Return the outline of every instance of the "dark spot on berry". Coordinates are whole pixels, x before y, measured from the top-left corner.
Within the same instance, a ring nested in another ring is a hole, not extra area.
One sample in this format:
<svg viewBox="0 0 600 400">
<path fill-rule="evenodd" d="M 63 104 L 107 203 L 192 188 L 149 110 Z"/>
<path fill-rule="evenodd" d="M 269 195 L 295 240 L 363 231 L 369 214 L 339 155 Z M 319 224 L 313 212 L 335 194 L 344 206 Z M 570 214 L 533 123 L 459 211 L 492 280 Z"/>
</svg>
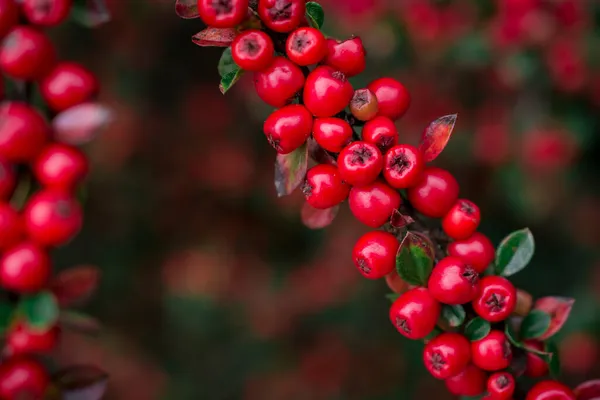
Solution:
<svg viewBox="0 0 600 400">
<path fill-rule="evenodd" d="M 353 150 L 350 162 L 354 165 L 358 164 L 363 165 L 370 159 L 372 158 L 373 154 L 371 150 L 365 146 L 359 146 L 359 147 Z"/>
<path fill-rule="evenodd" d="M 434 370 L 438 371 L 442 369 L 446 362 L 443 358 L 443 356 L 438 352 L 436 352 L 431 355 L 430 360 L 432 366 Z"/>
<path fill-rule="evenodd" d="M 282 149 L 280 145 L 280 139 L 275 139 L 271 134 L 267 134 L 267 139 L 269 143 L 272 147 L 278 151 L 281 151 Z"/>
<path fill-rule="evenodd" d="M 301 190 L 305 197 L 309 197 L 312 195 L 313 191 L 313 187 L 309 182 L 308 180 L 305 180 L 302 186 Z"/>
<path fill-rule="evenodd" d="M 508 378 L 504 375 L 501 375 L 497 378 L 496 382 L 499 388 L 502 389 L 506 387 L 507 387 L 510 382 Z"/>
<path fill-rule="evenodd" d="M 331 73 L 332 78 L 333 78 L 343 83 L 346 82 L 347 78 L 346 78 L 345 74 L 340 71 L 335 71 Z"/>
<path fill-rule="evenodd" d="M 290 19 L 292 15 L 292 4 L 290 0 L 277 0 L 274 6 L 270 10 L 269 8 L 268 14 L 272 21 L 278 22 L 281 21 L 285 21 Z"/>
<path fill-rule="evenodd" d="M 503 357 L 506 359 L 510 358 L 512 352 L 510 343 L 506 340 L 504 340 L 503 345 Z"/>
<path fill-rule="evenodd" d="M 221 15 L 228 14 L 232 12 L 233 12 L 233 0 L 213 0 L 212 3 L 212 7 L 217 15 Z"/>
<path fill-rule="evenodd" d="M 469 215 L 473 214 L 475 211 L 475 209 L 471 203 L 467 201 L 460 201 L 459 205 L 459 209 L 463 212 Z"/>
<path fill-rule="evenodd" d="M 245 53 L 250 56 L 254 56 L 259 52 L 260 48 L 260 47 L 255 38 L 247 38 L 245 39 L 244 39 L 242 44 L 242 48 Z"/>
<path fill-rule="evenodd" d="M 60 200 L 62 201 L 58 201 L 55 205 L 55 211 L 58 216 L 62 218 L 68 218 L 71 214 L 71 208 L 69 202 L 64 200 Z"/>
<path fill-rule="evenodd" d="M 477 272 L 471 267 L 467 266 L 462 274 L 463 278 L 464 277 L 473 285 L 477 284 L 479 280 L 479 276 Z"/>
<path fill-rule="evenodd" d="M 411 333 L 411 328 L 410 328 L 407 320 L 402 318 L 398 316 L 396 316 L 395 321 L 395 325 L 399 331 L 400 330 L 401 330 L 406 333 L 409 334 Z"/>
<path fill-rule="evenodd" d="M 404 172 L 404 170 L 410 167 L 411 163 L 407 158 L 405 154 L 401 153 L 402 154 L 398 154 L 391 158 L 389 165 L 389 167 L 393 169 L 400 174 Z"/>
<path fill-rule="evenodd" d="M 369 275 L 372 271 L 372 269 L 368 263 L 365 259 L 362 258 L 358 260 L 358 267 L 364 274 Z"/>
<path fill-rule="evenodd" d="M 493 312 L 498 312 L 502 311 L 505 307 L 506 303 L 506 297 L 499 294 L 494 293 L 486 299 L 486 306 Z"/>
</svg>

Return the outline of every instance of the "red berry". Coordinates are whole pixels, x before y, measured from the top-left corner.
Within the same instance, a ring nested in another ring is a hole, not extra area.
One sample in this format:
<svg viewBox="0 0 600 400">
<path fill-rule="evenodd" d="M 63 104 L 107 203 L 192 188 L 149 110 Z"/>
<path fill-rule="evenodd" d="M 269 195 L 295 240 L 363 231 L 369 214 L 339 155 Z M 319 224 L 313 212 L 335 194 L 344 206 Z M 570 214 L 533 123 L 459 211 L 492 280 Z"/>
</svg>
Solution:
<svg viewBox="0 0 600 400">
<path fill-rule="evenodd" d="M 526 400 L 575 400 L 576 398 L 572 390 L 562 383 L 552 380 L 546 380 L 537 383 L 530 389 L 526 397 Z"/>
<path fill-rule="evenodd" d="M 487 377 L 485 372 L 478 368 L 472 365 L 468 365 L 462 372 L 445 380 L 446 386 L 450 393 L 457 396 L 478 396 L 484 392 Z"/>
<path fill-rule="evenodd" d="M 15 357 L 3 361 L 0 365 L 0 398 L 9 400 L 26 399 L 42 399 L 50 383 L 49 377 L 42 364 L 31 358 L 19 357 Z"/>
<path fill-rule="evenodd" d="M 396 255 L 399 245 L 399 243 L 395 236 L 387 232 L 381 231 L 373 231 L 365 234 L 358 240 L 353 249 L 353 260 L 362 275 L 367 278 L 374 279 L 378 279 L 383 277 L 395 269 L 396 261 Z"/>
<path fill-rule="evenodd" d="M 398 143 L 398 137 L 399 137 L 397 129 L 393 121 L 386 117 L 378 116 L 365 123 L 363 128 L 362 137 L 364 141 L 375 144 L 381 151 L 384 154 L 392 147 Z"/>
<path fill-rule="evenodd" d="M 59 330 L 58 326 L 54 326 L 45 331 L 41 331 L 33 330 L 23 323 L 19 321 L 11 330 L 7 336 L 7 346 L 11 356 L 32 353 L 46 353 L 52 350 L 56 345 L 58 340 Z"/>
<path fill-rule="evenodd" d="M 343 149 L 338 158 L 338 167 L 343 180 L 349 184 L 355 186 L 365 186 L 375 181 L 379 175 L 383 166 L 383 157 L 377 147 L 368 143 L 360 141 L 356 141 L 351 143 Z"/>
<path fill-rule="evenodd" d="M 0 202 L 0 249 L 7 249 L 17 244 L 22 240 L 24 232 L 23 220 L 17 211 L 10 205 L 8 203 Z"/>
<path fill-rule="evenodd" d="M 37 193 L 27 202 L 24 213 L 26 229 L 29 236 L 33 241 L 43 246 L 60 246 L 71 240 L 79 231 L 82 225 L 82 210 L 75 198 L 68 194 L 61 191 L 53 190 L 45 190 Z"/>
<path fill-rule="evenodd" d="M 52 110 L 56 112 L 62 111 L 74 106 L 85 102 L 89 100 L 98 92 L 99 86 L 98 82 L 94 74 L 79 64 L 71 62 L 61 62 L 40 82 L 40 89 L 42 96 Z"/>
<path fill-rule="evenodd" d="M 200 17 L 206 25 L 219 28 L 232 28 L 238 26 L 246 17 L 248 12 L 249 0 L 221 0 L 217 1 L 211 0 L 198 0 L 198 10 Z"/>
<path fill-rule="evenodd" d="M 499 322 L 504 320 L 510 316 L 514 310 L 516 305 L 516 290 L 512 283 L 504 277 L 496 276 L 486 276 L 480 280 L 478 293 L 473 302 L 474 311 L 481 317 L 486 320 L 492 322 Z"/>
<path fill-rule="evenodd" d="M 428 283 L 428 287 L 433 297 L 442 303 L 452 305 L 464 304 L 473 300 L 477 294 L 479 277 L 476 271 L 456 257 L 446 257 L 439 261 L 432 271 Z"/>
<path fill-rule="evenodd" d="M 305 0 L 259 0 L 258 7 L 258 13 L 261 20 L 266 27 L 276 32 L 290 32 L 299 26 L 305 15 Z"/>
<path fill-rule="evenodd" d="M 344 74 L 327 66 L 319 66 L 312 71 L 308 76 L 304 88 L 303 97 L 304 103 L 309 110 L 317 117 L 330 117 L 342 111 L 349 103 L 352 98 L 354 91 L 350 83 Z"/>
<path fill-rule="evenodd" d="M 292 99 L 303 87 L 305 80 L 304 75 L 300 68 L 289 60 L 283 57 L 275 57 L 270 65 L 262 71 L 255 72 L 254 76 L 255 88 L 259 97 L 270 106 L 278 108 L 288 104 Z"/>
<path fill-rule="evenodd" d="M 16 184 L 16 172 L 14 166 L 6 161 L 0 160 L 0 200 L 5 200 L 9 199 L 12 195 L 14 191 Z M 2 131 L 0 127 L 0 136 Z"/>
<path fill-rule="evenodd" d="M 313 137 L 322 148 L 333 153 L 339 153 L 351 141 L 353 132 L 352 127 L 344 119 L 329 117 L 322 118 L 315 118 L 312 131 Z"/>
<path fill-rule="evenodd" d="M 476 230 L 480 222 L 480 212 L 478 206 L 469 200 L 459 199 L 443 218 L 442 222 L 442 226 L 446 234 L 453 239 L 460 240 L 469 238 Z"/>
<path fill-rule="evenodd" d="M 348 77 L 351 77 L 359 74 L 364 71 L 366 63 L 365 60 L 366 53 L 362 41 L 358 36 L 344 41 L 340 41 L 333 39 L 327 39 L 327 46 L 328 50 L 324 63 L 343 73 Z"/>
<path fill-rule="evenodd" d="M 279 154 L 287 154 L 299 148 L 307 140 L 311 133 L 313 122 L 312 114 L 302 105 L 294 104 L 286 106 L 275 111 L 266 119 L 263 126 L 263 130 L 270 144 Z"/>
<path fill-rule="evenodd" d="M 487 336 L 477 341 L 471 342 L 471 348 L 473 363 L 478 367 L 487 371 L 496 371 L 504 369 L 508 367 L 512 358 L 511 347 L 503 331 L 498 330 L 492 330 Z"/>
<path fill-rule="evenodd" d="M 4 289 L 21 293 L 30 293 L 38 291 L 44 287 L 50 275 L 50 260 L 48 255 L 44 250 L 33 244 L 28 242 L 24 242 L 5 251 L 0 261 L 0 283 Z"/>
<path fill-rule="evenodd" d="M 41 151 L 48 138 L 49 132 L 49 128 L 43 117 L 33 108 L 24 103 L 14 102 L 10 102 L 0 105 L 0 119 L 2 123 L 0 126 L 0 157 L 12 162 L 27 162 L 35 158 Z"/>
<path fill-rule="evenodd" d="M 402 116 L 407 110 L 410 104 L 410 95 L 407 89 L 399 82 L 392 78 L 383 77 L 372 82 L 367 86 L 377 97 L 379 109 L 378 115 L 385 116 L 393 120 L 395 120 Z"/>
<path fill-rule="evenodd" d="M 69 15 L 72 4 L 72 0 L 23 0 L 22 9 L 25 16 L 30 23 L 47 27 L 56 26 L 64 22 Z"/>
<path fill-rule="evenodd" d="M 547 363 L 539 356 L 531 352 L 526 352 L 526 368 L 524 374 L 529 377 L 534 378 L 538 378 L 547 375 L 549 368 Z M 523 343 L 528 347 L 540 351 L 544 351 L 544 345 L 542 342 L 535 340 L 527 340 Z"/>
<path fill-rule="evenodd" d="M 418 183 L 425 166 L 425 162 L 421 153 L 416 147 L 408 144 L 401 144 L 393 147 L 386 152 L 384 162 L 383 175 L 390 186 L 399 189 L 403 189 L 411 187 Z"/>
<path fill-rule="evenodd" d="M 51 70 L 55 63 L 56 57 L 54 46 L 46 34 L 34 28 L 26 26 L 17 26 L 9 32 L 4 39 L 0 48 L 0 69 L 12 78 L 26 80 L 37 80 L 42 78 Z"/>
<path fill-rule="evenodd" d="M 496 372 L 490 376 L 487 382 L 487 391 L 489 394 L 490 399 L 497 400 L 508 400 L 512 399 L 513 394 L 515 390 L 515 379 L 510 373 L 506 372 Z"/>
<path fill-rule="evenodd" d="M 338 170 L 335 166 L 324 164 L 319 164 L 309 169 L 306 175 L 306 179 L 302 187 L 302 191 L 308 203 L 313 207 L 319 209 L 325 209 L 333 207 L 345 200 L 348 196 L 350 188 L 342 179 Z"/>
<path fill-rule="evenodd" d="M 495 250 L 493 245 L 489 239 L 484 235 L 478 232 L 477 232 L 467 239 L 453 242 L 448 245 L 448 254 L 454 256 L 461 258 L 465 263 L 469 265 L 479 273 L 485 272 L 485 270 L 494 259 L 495 255 Z"/>
<path fill-rule="evenodd" d="M 18 24 L 19 20 L 19 10 L 17 5 L 14 0 L 0 0 L 0 39 L 2 39 L 14 26 Z"/>
<path fill-rule="evenodd" d="M 407 291 L 395 300 L 391 307 L 389 315 L 392 323 L 400 333 L 410 339 L 423 339 L 432 332 L 439 318 L 441 310 L 441 305 L 431 296 L 426 288 L 418 287 Z"/>
<path fill-rule="evenodd" d="M 369 185 L 361 187 L 354 187 L 350 190 L 349 201 L 350 210 L 357 220 L 366 225 L 373 228 L 377 228 L 388 222 L 394 210 L 398 209 L 401 203 L 401 197 L 398 192 L 382 181 L 376 181 Z"/>
<path fill-rule="evenodd" d="M 268 67 L 274 57 L 274 46 L 271 38 L 265 32 L 255 29 L 250 29 L 239 34 L 234 40 L 231 45 L 232 53 L 232 58 L 237 65 L 244 70 L 251 71 L 260 71 Z"/>
<path fill-rule="evenodd" d="M 58 143 L 54 143 L 47 146 L 41 153 L 35 161 L 33 168 L 34 173 L 38 181 L 47 188 L 53 188 L 62 189 L 69 191 L 73 189 L 75 185 L 82 181 L 88 173 L 88 164 L 86 156 L 77 148 Z"/>
<path fill-rule="evenodd" d="M 447 213 L 457 200 L 459 191 L 459 187 L 456 180 L 448 171 L 435 167 L 429 167 L 424 170 L 420 179 L 415 186 L 408 189 L 408 199 L 416 210 L 429 217 L 436 218 L 441 218 Z"/>
<path fill-rule="evenodd" d="M 325 37 L 320 30 L 309 27 L 300 27 L 290 34 L 286 42 L 286 53 L 289 59 L 301 66 L 306 66 L 316 64 L 324 58 L 327 53 L 327 46 Z"/>
<path fill-rule="evenodd" d="M 423 360 L 426 367 L 433 376 L 438 379 L 448 379 L 458 374 L 466 368 L 471 358 L 471 353 L 469 341 L 462 335 L 455 333 L 442 333 L 428 342 L 425 346 L 423 354 Z"/>
</svg>

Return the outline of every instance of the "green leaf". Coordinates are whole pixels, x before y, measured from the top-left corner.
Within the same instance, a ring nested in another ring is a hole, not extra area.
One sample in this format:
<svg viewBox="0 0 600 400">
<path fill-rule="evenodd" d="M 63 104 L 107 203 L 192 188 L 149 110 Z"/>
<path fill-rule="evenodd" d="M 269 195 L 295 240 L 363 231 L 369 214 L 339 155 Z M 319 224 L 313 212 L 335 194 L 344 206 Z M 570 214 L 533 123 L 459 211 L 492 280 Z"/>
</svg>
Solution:
<svg viewBox="0 0 600 400">
<path fill-rule="evenodd" d="M 551 316 L 545 312 L 540 310 L 532 310 L 523 320 L 521 324 L 520 333 L 520 337 L 523 339 L 529 339 L 538 338 L 544 334 L 548 329 L 550 325 L 551 320 Z"/>
<path fill-rule="evenodd" d="M 441 318 L 444 319 L 447 324 L 451 327 L 457 327 L 461 326 L 464 322 L 466 315 L 464 308 L 460 305 L 443 305 L 441 314 Z"/>
<path fill-rule="evenodd" d="M 278 197 L 280 197 L 291 194 L 304 180 L 307 171 L 308 163 L 308 148 L 305 142 L 305 144 L 292 152 L 288 154 L 278 154 L 276 158 L 274 182 Z"/>
<path fill-rule="evenodd" d="M 236 71 L 240 69 L 235 63 L 232 57 L 232 52 L 231 47 L 227 47 L 223 52 L 219 61 L 218 66 L 218 71 L 220 76 L 223 77 Z"/>
<path fill-rule="evenodd" d="M 505 334 L 510 343 L 514 346 L 520 348 L 524 348 L 524 344 L 520 342 L 512 324 L 511 321 L 507 321 L 505 325 Z"/>
<path fill-rule="evenodd" d="M 324 12 L 320 4 L 316 2 L 311 1 L 306 3 L 306 16 L 309 23 L 312 27 L 319 29 L 322 27 L 324 20 Z"/>
<path fill-rule="evenodd" d="M 52 327 L 57 322 L 59 315 L 59 307 L 57 302 L 52 293 L 46 291 L 30 296 L 23 297 L 19 305 L 19 310 L 23 315 L 29 326 L 37 330 L 44 331 Z"/>
<path fill-rule="evenodd" d="M 0 335 L 6 332 L 12 322 L 15 312 L 15 308 L 10 303 L 6 302 L 0 302 Z"/>
<path fill-rule="evenodd" d="M 467 338 L 471 341 L 476 341 L 481 339 L 487 336 L 491 330 L 491 326 L 489 322 L 480 317 L 476 317 L 469 321 L 465 327 L 465 331 L 464 333 Z"/>
<path fill-rule="evenodd" d="M 553 378 L 557 378 L 560 374 L 561 364 L 559 355 L 558 348 L 555 342 L 550 341 L 545 343 L 545 351 L 551 354 L 549 365 L 549 369 L 550 373 Z"/>
<path fill-rule="evenodd" d="M 401 278 L 410 284 L 424 286 L 426 285 L 434 264 L 434 250 L 433 245 L 428 237 L 418 232 L 409 231 L 406 234 L 400 246 L 396 256 L 396 269 Z"/>
<path fill-rule="evenodd" d="M 534 253 L 535 247 L 533 236 L 528 228 L 513 232 L 504 238 L 498 247 L 496 253 L 496 274 L 504 276 L 510 276 L 520 271 L 527 266 Z"/>
<path fill-rule="evenodd" d="M 244 70 L 238 69 L 234 71 L 223 76 L 220 83 L 219 88 L 222 94 L 225 94 L 240 78 L 243 74 Z"/>
<path fill-rule="evenodd" d="M 400 294 L 396 293 L 389 293 L 384 296 L 392 303 L 394 303 L 400 296 Z"/>
</svg>

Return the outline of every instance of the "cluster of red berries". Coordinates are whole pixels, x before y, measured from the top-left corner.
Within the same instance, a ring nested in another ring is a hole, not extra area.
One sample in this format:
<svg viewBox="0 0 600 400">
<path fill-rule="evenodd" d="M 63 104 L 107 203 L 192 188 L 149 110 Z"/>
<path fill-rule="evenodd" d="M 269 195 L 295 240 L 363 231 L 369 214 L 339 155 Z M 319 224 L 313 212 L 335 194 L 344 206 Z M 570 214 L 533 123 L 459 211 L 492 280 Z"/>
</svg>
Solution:
<svg viewBox="0 0 600 400">
<path fill-rule="evenodd" d="M 54 141 L 51 126 L 41 112 L 30 104 L 27 93 L 36 86 L 47 107 L 49 117 L 89 100 L 98 92 L 98 84 L 95 76 L 81 65 L 70 62 L 58 62 L 55 49 L 43 28 L 57 26 L 68 17 L 72 5 L 70 0 L 0 0 L 0 71 L 22 91 L 5 97 L 0 106 L 0 251 L 0 287 L 14 298 L 32 295 L 46 288 L 52 273 L 49 251 L 70 241 L 79 231 L 82 225 L 82 209 L 76 197 L 77 185 L 87 176 L 88 164 L 86 156 L 77 148 Z M 0 399 L 42 398 L 49 383 L 49 377 L 44 367 L 32 355 L 50 351 L 57 344 L 59 329 L 56 325 L 42 332 L 27 325 L 27 321 L 17 320 L 10 326 L 6 336 L 3 359 L 0 363 Z M 37 190 L 24 204 L 15 204 L 15 188 L 28 179 Z"/>
</svg>

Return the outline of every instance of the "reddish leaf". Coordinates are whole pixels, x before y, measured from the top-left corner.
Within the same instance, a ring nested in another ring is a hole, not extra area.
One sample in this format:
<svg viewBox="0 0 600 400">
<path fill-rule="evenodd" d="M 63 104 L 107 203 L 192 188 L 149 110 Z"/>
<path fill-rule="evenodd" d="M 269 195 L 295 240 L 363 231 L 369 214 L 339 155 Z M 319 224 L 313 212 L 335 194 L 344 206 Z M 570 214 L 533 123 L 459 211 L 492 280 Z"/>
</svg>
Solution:
<svg viewBox="0 0 600 400">
<path fill-rule="evenodd" d="M 411 216 L 402 214 L 399 210 L 394 210 L 394 212 L 393 212 L 390 220 L 390 224 L 395 228 L 401 228 L 406 226 L 414 222 L 415 222 L 413 218 Z"/>
<path fill-rule="evenodd" d="M 74 4 L 71 15 L 73 19 L 82 25 L 91 28 L 96 27 L 111 20 L 111 16 L 105 0 L 87 0 L 82 3 L 79 2 Z"/>
<path fill-rule="evenodd" d="M 314 139 L 310 138 L 307 140 L 308 146 L 309 157 L 315 161 L 320 164 L 326 164 L 330 165 L 337 166 L 337 163 L 335 158 L 321 147 L 318 144 Z"/>
<path fill-rule="evenodd" d="M 99 134 L 112 120 L 112 111 L 107 107 L 97 103 L 84 103 L 68 109 L 62 112 L 55 117 L 52 123 L 54 130 L 56 140 L 67 144 L 78 145 L 84 144 L 90 141 Z"/>
<path fill-rule="evenodd" d="M 187 19 L 199 18 L 198 8 L 197 6 L 198 2 L 197 0 L 176 0 L 175 9 L 177 15 L 182 18 Z"/>
<path fill-rule="evenodd" d="M 280 154 L 277 155 L 275 166 L 275 177 L 274 181 L 277 193 L 280 198 L 293 192 L 303 181 L 305 177 L 307 169 L 307 163 L 308 153 L 307 146 L 305 143 L 304 145 L 292 152 L 284 155 Z"/>
<path fill-rule="evenodd" d="M 541 336 L 538 339 L 543 341 L 549 338 L 558 332 L 567 321 L 575 300 L 571 298 L 559 297 L 553 297 L 551 296 L 538 299 L 534 305 L 534 309 L 541 310 L 547 313 L 551 316 L 551 321 L 548 330 Z"/>
<path fill-rule="evenodd" d="M 431 123 L 425 130 L 423 134 L 419 148 L 424 156 L 426 162 L 433 161 L 443 151 L 449 140 L 451 135 L 457 118 L 457 113 L 439 118 Z"/>
<path fill-rule="evenodd" d="M 93 335 L 98 334 L 101 329 L 101 325 L 99 321 L 92 317 L 88 315 L 74 311 L 69 310 L 65 310 L 60 312 L 59 319 L 59 323 L 62 328 L 70 329 L 70 330 L 82 333 Z"/>
<path fill-rule="evenodd" d="M 232 43 L 238 32 L 233 28 L 217 28 L 209 27 L 192 36 L 192 42 L 199 46 L 206 47 L 228 47 Z"/>
<path fill-rule="evenodd" d="M 63 400 L 100 400 L 105 394 L 108 378 L 108 374 L 95 366 L 85 365 L 78 365 L 69 367 L 60 371 L 53 377 L 53 381 L 61 392 Z"/>
<path fill-rule="evenodd" d="M 61 272 L 55 277 L 50 286 L 51 291 L 52 291 L 61 307 L 65 307 L 75 303 L 81 302 L 89 298 L 96 288 L 100 278 L 100 272 L 97 267 L 85 265 L 71 268 Z"/>
<path fill-rule="evenodd" d="M 325 227 L 331 224 L 336 216 L 339 210 L 339 205 L 331 208 L 325 209 L 317 209 L 312 207 L 309 203 L 305 202 L 302 208 L 301 213 L 302 223 L 303 221 L 304 225 L 311 229 L 320 229 Z"/>
<path fill-rule="evenodd" d="M 574 390 L 575 395 L 577 400 L 593 400 L 600 399 L 600 379 L 593 380 L 587 381 L 577 386 Z"/>
</svg>

